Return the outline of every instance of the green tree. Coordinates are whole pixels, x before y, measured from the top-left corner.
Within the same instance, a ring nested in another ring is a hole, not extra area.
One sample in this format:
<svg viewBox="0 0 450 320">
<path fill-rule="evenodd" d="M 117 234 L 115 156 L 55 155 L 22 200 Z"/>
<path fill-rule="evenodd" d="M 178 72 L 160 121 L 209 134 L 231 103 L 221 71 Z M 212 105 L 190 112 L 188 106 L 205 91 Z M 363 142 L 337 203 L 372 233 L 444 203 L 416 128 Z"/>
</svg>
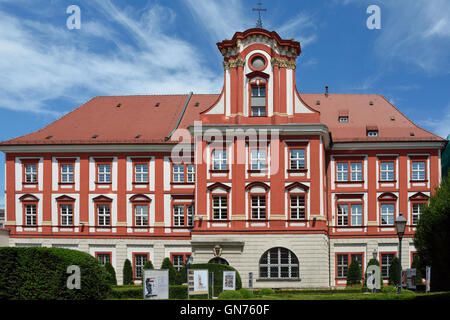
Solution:
<svg viewBox="0 0 450 320">
<path fill-rule="evenodd" d="M 347 285 L 351 286 L 352 285 L 361 284 L 362 274 L 362 272 L 359 264 L 358 261 L 354 260 L 352 260 L 347 273 Z"/>
<path fill-rule="evenodd" d="M 132 285 L 133 283 L 133 274 L 132 267 L 131 263 L 129 259 L 126 259 L 124 264 L 123 271 L 123 285 Z"/>
<path fill-rule="evenodd" d="M 411 267 L 411 268 L 416 269 L 416 285 L 422 284 L 423 282 L 422 272 L 421 268 L 420 259 L 419 255 L 415 254 L 413 260 Z"/>
<path fill-rule="evenodd" d="M 430 198 L 429 203 L 423 207 L 418 223 L 414 240 L 414 244 L 418 251 L 420 259 L 420 264 L 423 271 L 426 266 L 431 266 L 431 291 L 443 291 L 450 290 L 450 274 L 448 271 L 450 267 L 450 175 L 448 175 L 441 185 Z"/>
<path fill-rule="evenodd" d="M 117 285 L 116 273 L 115 272 L 114 268 L 111 263 L 107 262 L 106 262 L 104 266 L 109 275 L 109 281 L 111 285 Z"/>
<path fill-rule="evenodd" d="M 169 284 L 171 285 L 175 285 L 177 281 L 177 272 L 175 268 L 172 263 L 168 257 L 166 257 L 165 259 L 164 257 L 161 267 L 161 269 L 168 269 L 169 271 Z"/>
<path fill-rule="evenodd" d="M 389 267 L 389 278 L 388 283 L 391 285 L 397 286 L 399 283 L 400 262 L 397 257 L 394 257 L 391 262 L 390 266 Z"/>
</svg>

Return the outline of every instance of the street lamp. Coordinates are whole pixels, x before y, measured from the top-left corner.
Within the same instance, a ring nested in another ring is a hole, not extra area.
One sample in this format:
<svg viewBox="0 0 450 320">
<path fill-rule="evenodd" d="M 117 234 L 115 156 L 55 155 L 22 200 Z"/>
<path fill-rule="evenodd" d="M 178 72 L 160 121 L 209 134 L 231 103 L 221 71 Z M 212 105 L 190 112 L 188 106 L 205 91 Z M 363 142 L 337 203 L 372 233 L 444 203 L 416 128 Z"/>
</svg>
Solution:
<svg viewBox="0 0 450 320">
<path fill-rule="evenodd" d="M 374 249 L 372 255 L 373 253 L 373 259 L 377 260 L 377 258 L 378 252 L 376 248 Z"/>
<path fill-rule="evenodd" d="M 405 229 L 407 221 L 402 215 L 402 212 L 398 217 L 395 222 L 395 226 L 399 240 L 399 276 L 398 293 L 401 293 L 402 277 L 401 253 L 401 243 L 402 239 Z"/>
</svg>

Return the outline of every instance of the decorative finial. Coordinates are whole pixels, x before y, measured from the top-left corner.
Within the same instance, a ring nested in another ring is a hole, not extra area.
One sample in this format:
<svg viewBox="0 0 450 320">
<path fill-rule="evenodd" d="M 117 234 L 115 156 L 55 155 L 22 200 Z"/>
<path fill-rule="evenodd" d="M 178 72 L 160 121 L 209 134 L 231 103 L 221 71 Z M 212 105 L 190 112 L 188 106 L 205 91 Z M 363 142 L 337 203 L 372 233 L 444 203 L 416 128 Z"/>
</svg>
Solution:
<svg viewBox="0 0 450 320">
<path fill-rule="evenodd" d="M 258 11 L 258 19 L 256 25 L 257 28 L 263 28 L 261 16 L 261 12 L 264 11 L 264 12 L 268 10 L 264 8 L 261 8 L 262 3 L 259 0 L 258 4 L 259 8 L 253 8 L 252 11 Z"/>
</svg>

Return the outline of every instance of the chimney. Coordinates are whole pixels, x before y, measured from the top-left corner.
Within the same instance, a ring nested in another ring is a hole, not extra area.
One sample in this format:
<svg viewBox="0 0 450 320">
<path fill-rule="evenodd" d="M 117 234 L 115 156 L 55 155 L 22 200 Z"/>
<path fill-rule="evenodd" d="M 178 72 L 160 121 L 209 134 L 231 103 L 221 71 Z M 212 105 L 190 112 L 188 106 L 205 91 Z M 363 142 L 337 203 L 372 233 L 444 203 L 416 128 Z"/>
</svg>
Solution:
<svg viewBox="0 0 450 320">
<path fill-rule="evenodd" d="M 325 86 L 325 97 L 328 97 L 328 86 Z"/>
</svg>

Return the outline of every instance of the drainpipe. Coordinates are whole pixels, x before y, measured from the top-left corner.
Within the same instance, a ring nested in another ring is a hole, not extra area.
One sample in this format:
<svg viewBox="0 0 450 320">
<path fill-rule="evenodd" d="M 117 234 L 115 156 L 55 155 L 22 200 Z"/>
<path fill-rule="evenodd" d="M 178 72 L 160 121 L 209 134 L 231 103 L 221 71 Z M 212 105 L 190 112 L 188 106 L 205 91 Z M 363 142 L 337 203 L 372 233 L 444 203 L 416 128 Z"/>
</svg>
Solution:
<svg viewBox="0 0 450 320">
<path fill-rule="evenodd" d="M 326 168 L 325 172 L 326 182 L 326 207 L 327 223 L 327 227 L 328 247 L 328 254 L 329 266 L 328 270 L 329 276 L 329 288 L 331 291 L 331 248 L 330 229 L 329 208 L 329 183 L 328 174 L 329 162 L 327 158 L 326 161 Z"/>
</svg>

